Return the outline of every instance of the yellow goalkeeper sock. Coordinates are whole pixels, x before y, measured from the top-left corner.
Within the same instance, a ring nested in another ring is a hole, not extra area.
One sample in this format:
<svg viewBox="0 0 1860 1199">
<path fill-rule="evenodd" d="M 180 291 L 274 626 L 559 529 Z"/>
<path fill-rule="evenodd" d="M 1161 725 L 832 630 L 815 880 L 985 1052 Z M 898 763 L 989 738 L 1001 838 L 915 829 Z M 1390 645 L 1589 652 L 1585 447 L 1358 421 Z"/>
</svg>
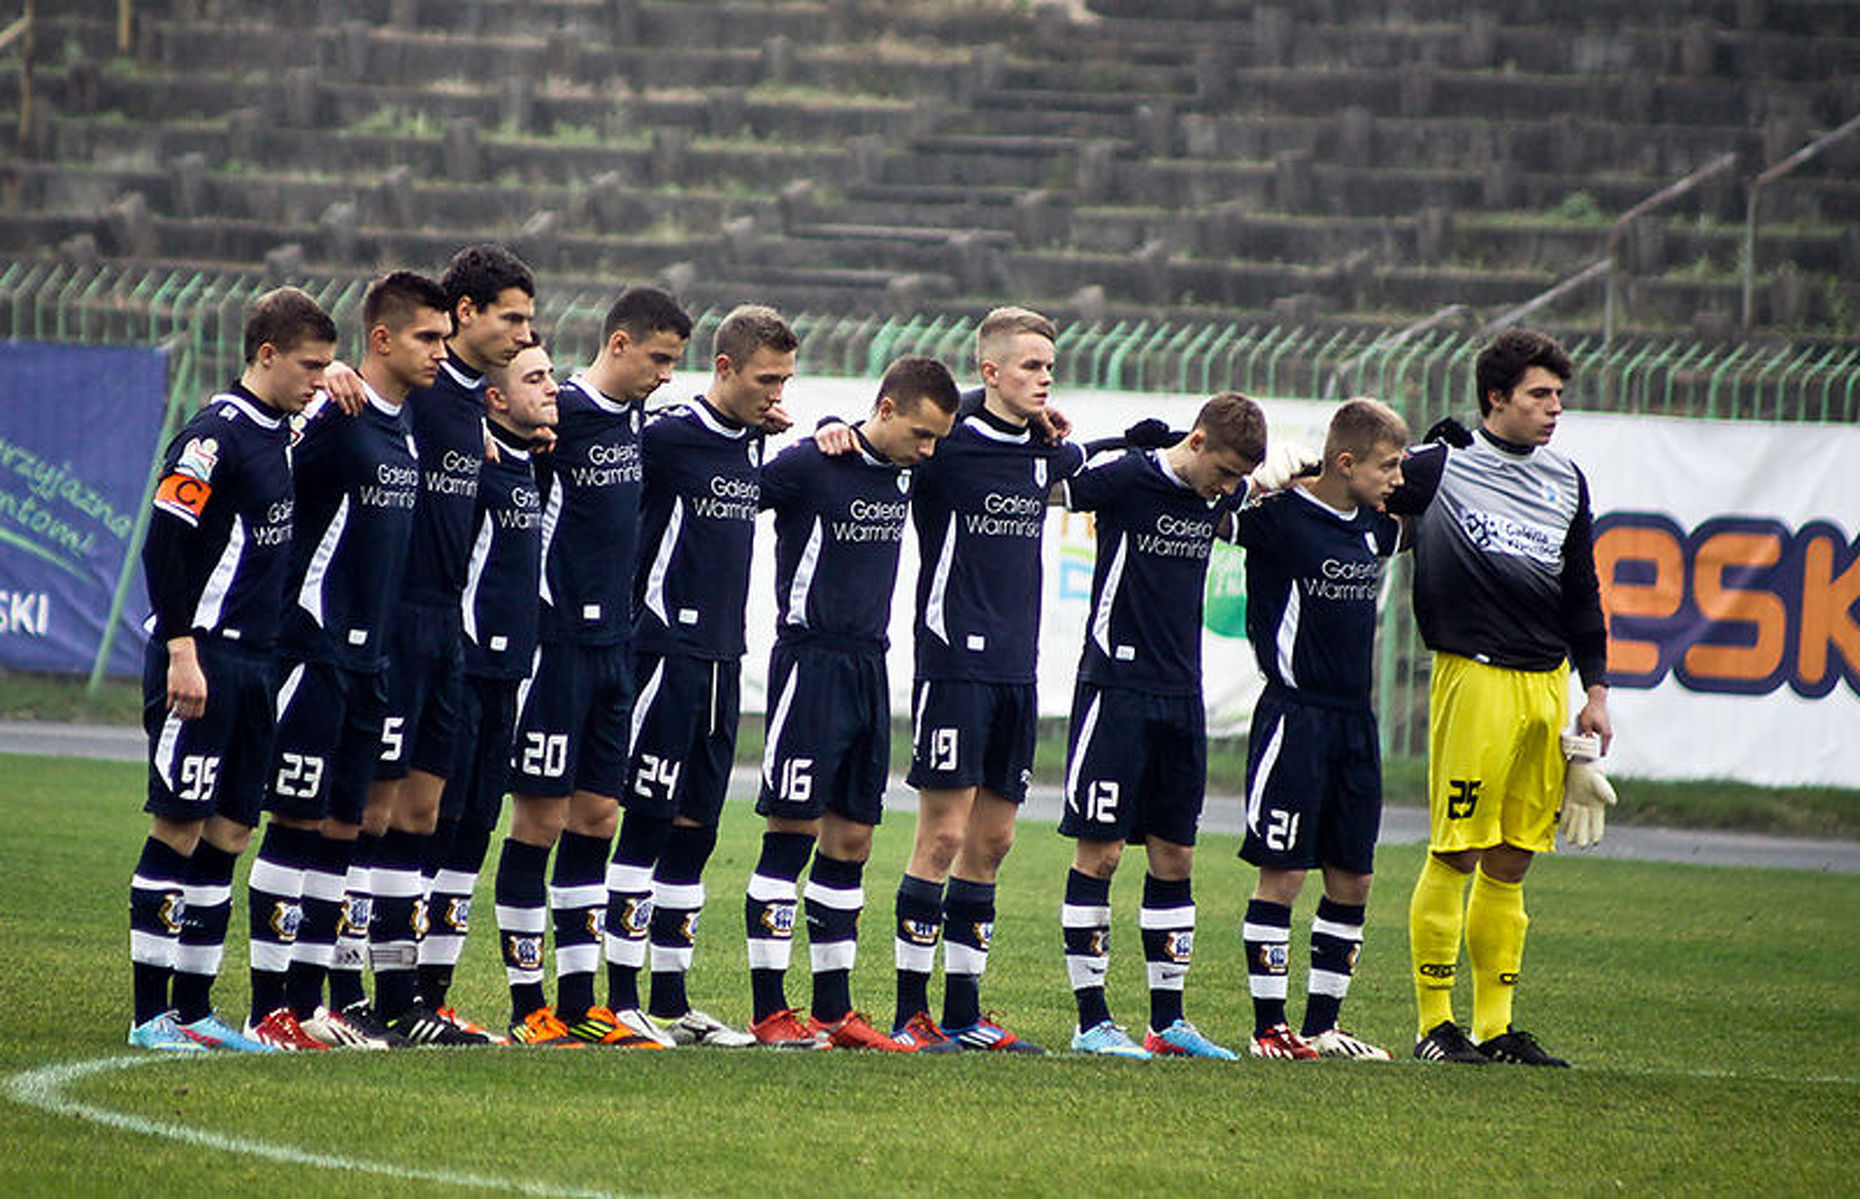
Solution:
<svg viewBox="0 0 1860 1199">
<path fill-rule="evenodd" d="M 1528 923 L 1521 882 L 1504 882 L 1490 878 L 1481 870 L 1476 871 L 1466 911 L 1465 936 L 1473 980 L 1473 1039 L 1482 1042 L 1506 1032 L 1512 1021 L 1513 999 L 1520 969 Z"/>
<path fill-rule="evenodd" d="M 1410 939 L 1419 1024 L 1417 1035 L 1422 1036 L 1443 1021 L 1452 1021 L 1452 994 L 1458 958 L 1468 876 L 1452 869 L 1430 853 L 1421 871 L 1410 902 Z"/>
</svg>

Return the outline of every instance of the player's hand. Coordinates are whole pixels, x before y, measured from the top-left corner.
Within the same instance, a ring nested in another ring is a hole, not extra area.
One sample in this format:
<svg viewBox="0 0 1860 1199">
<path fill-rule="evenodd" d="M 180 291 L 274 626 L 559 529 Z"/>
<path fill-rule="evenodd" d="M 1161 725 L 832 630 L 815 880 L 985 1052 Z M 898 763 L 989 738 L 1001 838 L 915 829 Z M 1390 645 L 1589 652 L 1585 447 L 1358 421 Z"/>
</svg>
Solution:
<svg viewBox="0 0 1860 1199">
<path fill-rule="evenodd" d="M 773 404 L 764 414 L 760 428 L 765 435 L 774 435 L 782 433 L 793 427 L 794 421 L 788 412 L 779 404 Z"/>
<path fill-rule="evenodd" d="M 546 426 L 537 428 L 530 438 L 530 449 L 535 453 L 545 454 L 552 453 L 558 443 L 558 437 L 555 428 Z"/>
<path fill-rule="evenodd" d="M 501 462 L 501 454 L 495 439 L 487 429 L 484 435 L 484 461 L 494 464 Z"/>
<path fill-rule="evenodd" d="M 1443 443 L 1456 448 L 1466 448 L 1472 445 L 1473 440 L 1470 432 L 1455 418 L 1449 416 L 1441 419 L 1429 428 L 1423 438 L 1423 443 Z"/>
<path fill-rule="evenodd" d="M 1320 460 L 1308 451 L 1296 446 L 1282 443 L 1274 443 L 1269 446 L 1265 458 L 1248 477 L 1250 495 L 1281 491 L 1290 485 L 1294 479 L 1311 472 L 1311 468 L 1319 465 Z"/>
<path fill-rule="evenodd" d="M 1563 734 L 1562 745 L 1567 761 L 1563 800 L 1557 830 L 1569 845 L 1584 850 L 1599 844 L 1604 837 L 1606 809 L 1617 804 L 1616 792 L 1597 764 L 1596 756 L 1600 751 L 1600 738 L 1594 734 Z"/>
<path fill-rule="evenodd" d="M 168 641 L 169 662 L 167 674 L 166 697 L 169 711 L 179 719 L 189 720 L 203 715 L 207 697 L 207 682 L 198 661 L 193 637 L 181 637 Z"/>
<path fill-rule="evenodd" d="M 1605 686 L 1598 685 L 1586 688 L 1586 702 L 1575 718 L 1578 733 L 1595 734 L 1600 738 L 1600 752 L 1597 756 L 1605 756 L 1612 743 L 1612 722 L 1607 706 L 1607 690 Z"/>
<path fill-rule="evenodd" d="M 345 415 L 354 416 L 360 413 L 366 405 L 366 390 L 361 377 L 348 365 L 338 360 L 332 362 L 324 373 L 324 388 L 330 399 Z"/>
<path fill-rule="evenodd" d="M 1123 435 L 1126 444 L 1131 447 L 1141 449 L 1163 448 L 1172 444 L 1181 437 L 1163 420 L 1153 417 L 1140 420 L 1128 427 Z"/>
<path fill-rule="evenodd" d="M 842 421 L 829 421 L 818 426 L 814 434 L 815 444 L 823 455 L 832 456 L 853 452 L 858 449 L 858 440 L 852 426 Z"/>
<path fill-rule="evenodd" d="M 1052 441 L 1062 440 L 1070 436 L 1073 429 L 1073 424 L 1063 411 L 1055 407 L 1048 405 L 1034 413 L 1029 419 L 1031 424 Z"/>
</svg>

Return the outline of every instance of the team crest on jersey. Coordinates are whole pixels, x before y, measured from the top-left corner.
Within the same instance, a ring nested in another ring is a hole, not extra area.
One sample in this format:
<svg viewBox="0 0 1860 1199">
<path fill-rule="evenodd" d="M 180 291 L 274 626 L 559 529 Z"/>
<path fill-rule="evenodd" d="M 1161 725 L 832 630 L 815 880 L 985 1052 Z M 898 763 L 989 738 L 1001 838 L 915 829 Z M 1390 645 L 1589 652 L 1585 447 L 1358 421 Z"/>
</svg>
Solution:
<svg viewBox="0 0 1860 1199">
<path fill-rule="evenodd" d="M 342 904 L 338 924 L 338 936 L 366 937 L 372 920 L 372 897 L 365 895 L 345 895 Z"/>
<path fill-rule="evenodd" d="M 512 934 L 505 939 L 505 960 L 508 965 L 518 970 L 540 970 L 543 966 L 543 937 L 537 934 Z"/>
<path fill-rule="evenodd" d="M 1161 951 L 1170 962 L 1186 965 L 1192 958 L 1194 935 L 1193 930 L 1171 930 L 1164 939 Z M 1282 960 L 1279 972 L 1284 972 L 1285 968 Z"/>
<path fill-rule="evenodd" d="M 639 433 L 641 424 L 640 409 L 636 406 L 630 411 L 630 424 L 631 432 L 635 435 Z"/>
<path fill-rule="evenodd" d="M 1043 458 L 1036 458 L 1032 464 L 1034 481 L 1037 487 L 1043 489 L 1047 487 L 1047 461 Z"/>
<path fill-rule="evenodd" d="M 156 914 L 165 931 L 172 935 L 179 935 L 185 922 L 185 898 L 182 892 L 176 891 L 165 893 Z"/>
<path fill-rule="evenodd" d="M 451 930 L 462 935 L 468 933 L 470 925 L 471 907 L 471 898 L 467 896 L 452 896 L 447 899 L 442 918 L 446 926 Z"/>
<path fill-rule="evenodd" d="M 791 938 L 795 929 L 796 906 L 792 904 L 769 904 L 764 906 L 761 923 L 765 930 L 778 939 Z"/>
<path fill-rule="evenodd" d="M 268 920 L 268 925 L 276 937 L 282 942 L 291 943 L 296 941 L 301 926 L 302 910 L 300 903 L 282 899 L 274 902 Z"/>
<path fill-rule="evenodd" d="M 934 946 L 938 938 L 939 927 L 936 923 L 909 919 L 900 921 L 900 930 L 908 940 L 917 945 Z"/>
<path fill-rule="evenodd" d="M 896 480 L 896 484 L 901 494 L 909 495 L 911 480 L 911 471 L 907 469 L 899 472 Z"/>
<path fill-rule="evenodd" d="M 749 465 L 753 468 L 759 468 L 761 455 L 761 439 L 752 439 L 747 445 L 747 457 Z"/>
<path fill-rule="evenodd" d="M 1264 973 L 1276 975 L 1286 974 L 1288 970 L 1289 949 L 1288 945 L 1281 943 L 1261 945 L 1256 955 L 1258 968 Z"/>
</svg>

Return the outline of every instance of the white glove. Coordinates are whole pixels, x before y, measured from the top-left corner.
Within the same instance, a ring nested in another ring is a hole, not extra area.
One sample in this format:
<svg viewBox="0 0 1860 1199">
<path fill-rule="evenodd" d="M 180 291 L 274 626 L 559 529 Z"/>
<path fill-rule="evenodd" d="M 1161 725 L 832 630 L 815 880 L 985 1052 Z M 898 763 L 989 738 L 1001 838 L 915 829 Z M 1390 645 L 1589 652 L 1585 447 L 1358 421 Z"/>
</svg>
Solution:
<svg viewBox="0 0 1860 1199">
<path fill-rule="evenodd" d="M 1281 443 L 1270 443 L 1264 460 L 1249 474 L 1250 493 L 1259 494 L 1283 490 L 1297 477 L 1320 466 L 1321 459 L 1302 447 Z"/>
<path fill-rule="evenodd" d="M 1600 737 L 1596 734 L 1566 734 L 1562 734 L 1562 750 L 1567 760 L 1566 777 L 1558 830 L 1566 842 L 1577 849 L 1590 849 L 1602 841 L 1605 829 L 1605 810 L 1617 802 L 1616 792 L 1595 761 L 1600 751 Z"/>
</svg>

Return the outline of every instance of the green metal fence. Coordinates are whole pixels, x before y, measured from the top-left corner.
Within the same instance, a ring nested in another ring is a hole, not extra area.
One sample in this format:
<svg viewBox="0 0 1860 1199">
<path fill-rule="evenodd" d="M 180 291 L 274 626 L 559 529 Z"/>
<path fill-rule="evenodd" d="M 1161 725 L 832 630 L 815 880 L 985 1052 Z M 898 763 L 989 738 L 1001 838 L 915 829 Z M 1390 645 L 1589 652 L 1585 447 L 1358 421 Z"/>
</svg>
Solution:
<svg viewBox="0 0 1860 1199">
<path fill-rule="evenodd" d="M 1068 324 L 1060 331 L 1058 374 L 1065 387 L 1202 394 L 1235 389 L 1258 397 L 1321 399 L 1368 393 L 1397 406 L 1418 431 L 1449 411 L 1470 419 L 1473 407 L 1472 366 L 1482 339 L 1468 329 L 1437 328 L 1392 335 L 1382 330 L 1288 325 L 1122 321 Z M 244 304 L 275 282 L 253 273 L 0 259 L 0 338 L 167 346 L 171 349 L 170 428 L 208 392 L 239 373 Z M 1860 420 L 1860 344 L 1838 342 L 1704 341 L 1680 338 L 1601 339 L 1576 336 L 1565 343 L 1578 367 L 1569 398 L 1579 409 L 1709 418 L 1851 423 Z M 892 358 L 905 353 L 931 354 L 960 368 L 970 360 L 976 318 L 941 314 L 848 316 L 801 313 L 791 319 L 801 339 L 799 370 L 804 374 L 877 377 Z M 1419 647 L 1407 608 L 1406 563 L 1398 563 L 1380 655 L 1380 696 L 1386 752 L 1417 755 L 1425 750 L 1427 656 Z M 562 363 L 584 362 L 596 349 L 609 294 L 553 293 L 544 279 L 538 315 Z M 320 300 L 348 338 L 357 327 L 365 279 L 349 275 L 311 275 L 290 280 Z M 724 310 L 696 312 L 693 344 L 706 345 Z"/>
</svg>

